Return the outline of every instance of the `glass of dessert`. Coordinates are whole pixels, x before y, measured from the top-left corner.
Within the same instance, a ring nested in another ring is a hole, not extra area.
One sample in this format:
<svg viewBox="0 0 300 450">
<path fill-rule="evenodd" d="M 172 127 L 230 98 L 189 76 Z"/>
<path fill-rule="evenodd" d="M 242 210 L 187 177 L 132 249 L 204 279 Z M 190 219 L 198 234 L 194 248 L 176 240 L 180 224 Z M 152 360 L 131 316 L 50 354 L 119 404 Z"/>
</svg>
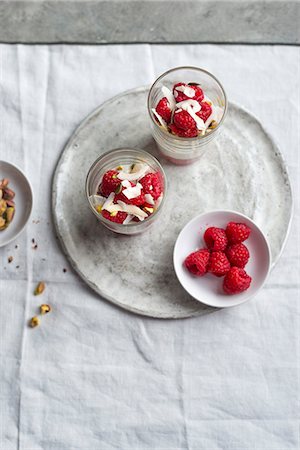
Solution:
<svg viewBox="0 0 300 450">
<path fill-rule="evenodd" d="M 151 122 L 152 133 L 160 151 L 167 159 L 176 164 L 189 164 L 199 159 L 207 149 L 209 144 L 219 133 L 225 118 L 227 110 L 227 99 L 224 89 L 219 81 L 208 71 L 195 67 L 186 66 L 172 69 L 162 74 L 151 86 L 148 97 L 148 110 Z"/>
<path fill-rule="evenodd" d="M 166 175 L 158 160 L 148 153 L 142 150 L 127 148 L 121 148 L 106 152 L 95 161 L 89 170 L 86 181 L 86 193 L 90 208 L 100 222 L 109 229 L 117 233 L 129 235 L 137 234 L 146 230 L 158 218 L 163 206 L 167 188 Z"/>
</svg>

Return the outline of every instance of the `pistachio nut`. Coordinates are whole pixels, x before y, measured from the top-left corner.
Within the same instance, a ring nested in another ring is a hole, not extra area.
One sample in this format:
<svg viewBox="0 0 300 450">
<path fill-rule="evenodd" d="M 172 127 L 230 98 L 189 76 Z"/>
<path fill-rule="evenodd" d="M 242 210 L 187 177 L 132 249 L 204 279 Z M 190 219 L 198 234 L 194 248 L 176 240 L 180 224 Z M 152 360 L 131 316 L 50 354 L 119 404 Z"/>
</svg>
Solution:
<svg viewBox="0 0 300 450">
<path fill-rule="evenodd" d="M 6 211 L 6 220 L 9 224 L 12 220 L 15 212 L 15 208 L 13 207 L 8 207 Z"/>
<path fill-rule="evenodd" d="M 42 304 L 40 307 L 40 313 L 43 315 L 48 313 L 52 310 L 51 309 L 50 305 L 46 304 Z"/>
<path fill-rule="evenodd" d="M 7 205 L 5 200 L 3 199 L 1 199 L 0 202 L 0 216 L 2 216 L 5 212 L 7 208 Z"/>
<path fill-rule="evenodd" d="M 143 209 L 147 212 L 151 214 L 153 213 L 154 209 L 155 208 L 149 207 L 144 207 Z"/>
<path fill-rule="evenodd" d="M 31 318 L 29 322 L 30 327 L 35 328 L 33 327 L 37 327 L 40 323 L 40 321 L 38 317 L 36 316 L 35 316 Z"/>
<path fill-rule="evenodd" d="M 121 193 L 122 189 L 122 184 L 120 183 L 117 187 L 115 191 L 115 194 L 117 194 Z"/>
<path fill-rule="evenodd" d="M 42 294 L 45 289 L 45 283 L 43 282 L 39 282 L 36 287 L 34 291 L 34 295 L 38 295 Z"/>
<path fill-rule="evenodd" d="M 6 222 L 4 218 L 2 217 L 0 217 L 0 230 L 4 230 L 6 227 Z"/>
<path fill-rule="evenodd" d="M 14 198 L 15 194 L 15 192 L 10 189 L 7 186 L 3 191 L 3 198 L 8 200 L 12 200 Z"/>
<path fill-rule="evenodd" d="M 0 188 L 2 189 L 6 187 L 8 185 L 9 181 L 9 180 L 5 178 L 1 180 L 0 183 Z"/>
</svg>

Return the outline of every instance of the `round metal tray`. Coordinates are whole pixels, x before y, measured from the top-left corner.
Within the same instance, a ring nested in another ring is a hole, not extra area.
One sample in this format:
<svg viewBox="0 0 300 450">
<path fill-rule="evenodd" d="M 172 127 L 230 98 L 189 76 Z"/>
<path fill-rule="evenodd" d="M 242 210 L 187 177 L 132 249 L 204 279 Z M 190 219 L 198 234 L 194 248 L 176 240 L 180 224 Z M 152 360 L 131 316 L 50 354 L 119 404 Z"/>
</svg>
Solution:
<svg viewBox="0 0 300 450">
<path fill-rule="evenodd" d="M 196 163 L 186 166 L 175 166 L 165 161 L 159 156 L 150 132 L 149 119 L 147 115 L 146 100 L 148 89 L 143 87 L 126 92 L 108 101 L 95 110 L 77 129 L 64 149 L 56 169 L 53 184 L 53 209 L 55 225 L 64 250 L 71 264 L 85 282 L 101 296 L 123 308 L 143 315 L 160 318 L 182 318 L 210 312 L 210 308 L 192 299 L 180 286 L 173 269 L 172 254 L 177 235 L 185 224 L 193 217 L 203 212 L 215 209 L 227 209 L 239 211 L 252 218 L 263 230 L 268 238 L 272 254 L 272 265 L 276 263 L 282 251 L 288 233 L 292 212 L 292 197 L 289 179 L 280 151 L 256 118 L 237 105 L 230 104 L 222 134 L 209 146 L 204 156 Z M 168 178 L 169 188 L 164 210 L 158 222 L 143 234 L 135 236 L 123 236 L 114 234 L 100 225 L 89 209 L 85 196 L 84 188 L 87 171 L 95 159 L 108 150 L 122 146 L 142 148 L 157 156 L 163 165 Z"/>
</svg>

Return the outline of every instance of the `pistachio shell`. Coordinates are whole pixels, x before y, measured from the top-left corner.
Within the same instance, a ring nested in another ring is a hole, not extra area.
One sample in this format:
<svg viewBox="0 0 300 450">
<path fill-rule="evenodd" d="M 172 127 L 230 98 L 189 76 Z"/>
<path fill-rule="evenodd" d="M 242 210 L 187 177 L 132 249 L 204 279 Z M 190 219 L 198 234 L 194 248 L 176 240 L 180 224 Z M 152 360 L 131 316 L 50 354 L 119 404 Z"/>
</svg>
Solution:
<svg viewBox="0 0 300 450">
<path fill-rule="evenodd" d="M 6 187 L 3 192 L 3 198 L 8 200 L 12 200 L 13 199 L 15 195 L 14 191 L 13 191 L 10 189 Z"/>
<path fill-rule="evenodd" d="M 4 218 L 2 217 L 0 217 L 0 230 L 4 229 L 6 226 L 6 222 Z"/>
<path fill-rule="evenodd" d="M 9 180 L 5 178 L 6 179 L 2 179 L 0 183 L 0 188 L 2 189 L 6 187 L 8 185 L 9 181 Z"/>
<path fill-rule="evenodd" d="M 117 187 L 115 191 L 115 194 L 117 194 L 121 193 L 122 189 L 122 184 L 120 183 Z"/>
<path fill-rule="evenodd" d="M 34 291 L 34 295 L 38 295 L 42 294 L 45 289 L 45 283 L 43 282 L 39 282 Z"/>
<path fill-rule="evenodd" d="M 2 216 L 5 212 L 7 208 L 7 205 L 5 200 L 3 199 L 1 200 L 0 201 L 0 216 Z"/>
<path fill-rule="evenodd" d="M 6 211 L 6 219 L 9 224 L 12 220 L 14 216 L 15 210 L 15 208 L 13 207 L 8 207 Z"/>
</svg>

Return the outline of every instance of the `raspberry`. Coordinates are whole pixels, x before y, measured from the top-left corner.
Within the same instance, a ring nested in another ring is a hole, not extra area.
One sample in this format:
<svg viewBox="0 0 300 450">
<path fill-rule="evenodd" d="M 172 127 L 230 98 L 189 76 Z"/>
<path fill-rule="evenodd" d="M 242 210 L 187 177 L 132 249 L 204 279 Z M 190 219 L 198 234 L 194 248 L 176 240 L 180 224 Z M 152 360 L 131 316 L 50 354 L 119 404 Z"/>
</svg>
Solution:
<svg viewBox="0 0 300 450">
<path fill-rule="evenodd" d="M 108 211 L 104 210 L 101 211 L 103 217 L 113 222 L 122 224 L 126 218 L 127 217 L 127 213 L 126 212 L 118 211 L 116 215 L 115 216 L 110 214 Z"/>
<path fill-rule="evenodd" d="M 203 92 L 200 86 L 194 84 L 190 85 L 191 84 L 186 85 L 186 84 L 181 82 L 174 85 L 173 90 L 173 94 L 175 98 L 176 103 L 186 100 L 192 99 L 197 101 L 200 102 L 203 100 L 204 96 Z M 187 86 L 195 91 L 194 97 L 189 97 L 182 92 L 181 91 L 177 91 L 176 88 L 180 86 Z"/>
<path fill-rule="evenodd" d="M 208 250 L 206 249 L 201 249 L 192 253 L 185 259 L 184 264 L 188 271 L 197 276 L 203 276 L 207 271 L 207 266 L 209 259 L 210 254 Z"/>
<path fill-rule="evenodd" d="M 149 173 L 144 176 L 139 182 L 143 187 L 144 194 L 151 194 L 154 200 L 157 200 L 163 191 L 163 186 L 161 176 L 159 172 L 155 172 L 157 173 Z"/>
<path fill-rule="evenodd" d="M 175 111 L 174 118 L 174 124 L 179 128 L 186 131 L 191 129 L 195 129 L 196 127 L 196 123 L 195 121 L 187 111 L 183 110 L 178 110 L 179 112 Z"/>
<path fill-rule="evenodd" d="M 205 123 L 207 119 L 208 119 L 212 112 L 212 108 L 211 105 L 206 102 L 201 102 L 200 105 L 201 105 L 201 109 L 200 111 L 196 113 Z"/>
<path fill-rule="evenodd" d="M 223 288 L 226 294 L 236 294 L 244 291 L 248 289 L 251 283 L 251 278 L 246 272 L 244 269 L 236 267 L 231 267 L 231 268 L 226 275 L 223 282 Z"/>
<path fill-rule="evenodd" d="M 168 126 L 169 127 L 172 133 L 180 137 L 194 137 L 198 136 L 198 131 L 196 127 L 192 129 L 190 129 L 186 131 L 179 128 L 176 125 L 172 124 Z"/>
<path fill-rule="evenodd" d="M 244 244 L 240 243 L 239 244 L 235 244 L 226 249 L 226 254 L 228 259 L 231 265 L 240 268 L 244 268 L 246 265 L 248 261 L 250 256 L 249 252 L 247 248 Z"/>
<path fill-rule="evenodd" d="M 123 192 L 116 194 L 114 201 L 115 203 L 119 200 L 123 201 L 124 203 L 133 205 L 138 206 L 144 205 L 145 201 L 145 198 L 143 190 L 142 190 L 140 195 L 137 197 L 130 199 L 129 200 Z M 130 181 L 131 186 L 135 186 L 135 184 L 131 182 Z M 122 191 L 123 190 L 127 188 L 122 187 Z M 118 192 L 118 187 L 117 190 Z"/>
<path fill-rule="evenodd" d="M 251 230 L 247 225 L 243 223 L 229 222 L 227 225 L 226 229 L 226 233 L 228 240 L 229 244 L 235 244 L 240 243 L 244 241 L 249 237 Z"/>
<path fill-rule="evenodd" d="M 214 251 L 223 251 L 226 249 L 228 242 L 226 234 L 224 229 L 215 227 L 210 227 L 205 231 L 204 236 L 204 240 L 208 248 Z"/>
<path fill-rule="evenodd" d="M 118 185 L 120 184 L 120 180 L 117 178 L 118 172 L 114 170 L 109 170 L 103 176 L 101 185 L 99 186 L 99 190 L 101 194 L 107 197 L 108 197 L 110 193 L 115 191 Z"/>
<path fill-rule="evenodd" d="M 218 277 L 221 277 L 225 275 L 230 269 L 230 264 L 225 254 L 221 251 L 215 251 L 211 253 L 208 264 L 207 271 L 213 274 Z"/>
<path fill-rule="evenodd" d="M 163 97 L 158 103 L 156 107 L 156 111 L 168 124 L 171 120 L 171 118 L 172 112 L 170 108 L 169 103 L 166 97 Z"/>
</svg>

